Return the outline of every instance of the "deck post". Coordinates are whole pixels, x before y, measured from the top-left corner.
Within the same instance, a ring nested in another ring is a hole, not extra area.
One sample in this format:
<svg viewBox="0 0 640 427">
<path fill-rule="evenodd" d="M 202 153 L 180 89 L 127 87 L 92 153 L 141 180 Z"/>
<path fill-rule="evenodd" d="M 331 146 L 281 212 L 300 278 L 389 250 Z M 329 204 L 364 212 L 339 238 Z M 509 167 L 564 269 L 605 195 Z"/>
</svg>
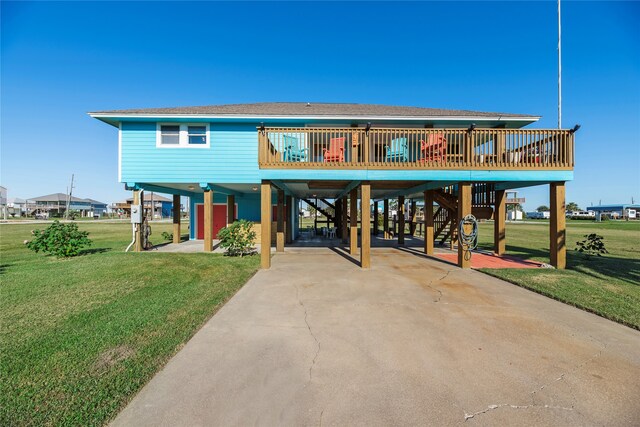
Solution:
<svg viewBox="0 0 640 427">
<path fill-rule="evenodd" d="M 342 243 L 344 244 L 348 243 L 348 238 L 349 234 L 348 229 L 348 211 L 347 198 L 346 196 L 342 198 L 342 214 L 341 223 L 342 239 Z"/>
<path fill-rule="evenodd" d="M 389 201 L 388 199 L 384 199 L 383 206 L 383 227 L 384 239 L 390 239 L 390 235 L 388 227 L 389 219 Z"/>
<path fill-rule="evenodd" d="M 235 220 L 235 196 L 233 195 L 227 195 L 227 221 L 226 219 L 227 226 L 232 224 Z"/>
<path fill-rule="evenodd" d="M 371 186 L 369 182 L 363 182 L 361 185 L 361 243 L 360 260 L 361 268 L 370 268 L 370 249 L 371 243 L 370 212 L 371 211 L 370 204 L 370 200 Z"/>
<path fill-rule="evenodd" d="M 213 191 L 209 189 L 205 189 L 204 192 L 204 249 L 205 252 L 212 252 L 213 248 Z"/>
<path fill-rule="evenodd" d="M 506 194 L 505 190 L 497 190 L 495 193 L 494 227 L 494 253 L 497 255 L 504 255 L 506 248 L 506 228 L 505 224 L 506 210 Z"/>
<path fill-rule="evenodd" d="M 430 255 L 434 255 L 434 212 L 433 208 L 434 198 L 434 190 L 428 190 L 424 192 L 424 222 L 425 226 L 424 247 L 425 254 Z"/>
<path fill-rule="evenodd" d="M 134 252 L 142 252 L 144 248 L 143 249 L 142 236 L 142 224 L 140 223 L 135 225 L 135 239 Z M 145 215 L 144 208 L 144 194 L 142 188 L 137 190 L 133 190 L 133 204 L 141 206 L 141 215 L 143 219 Z"/>
<path fill-rule="evenodd" d="M 410 235 L 413 237 L 415 234 L 416 229 L 416 225 L 417 205 L 416 200 L 412 199 L 411 201 L 410 208 Z"/>
<path fill-rule="evenodd" d="M 398 196 L 398 209 L 397 213 L 398 221 L 398 245 L 404 245 L 405 241 L 405 209 L 404 205 L 405 201 L 405 196 Z"/>
<path fill-rule="evenodd" d="M 336 237 L 341 239 L 342 235 L 342 199 L 335 199 L 334 225 L 336 228 Z"/>
<path fill-rule="evenodd" d="M 173 243 L 178 244 L 181 242 L 181 206 L 180 195 L 174 193 L 173 198 Z"/>
<path fill-rule="evenodd" d="M 293 242 L 293 215 L 292 196 L 288 195 L 285 198 L 285 208 L 287 211 L 285 216 L 286 220 L 285 225 L 285 243 L 289 244 Z"/>
<path fill-rule="evenodd" d="M 378 225 L 379 221 L 379 214 L 378 209 L 379 205 L 378 201 L 374 201 L 374 220 L 373 233 L 376 237 L 379 233 L 379 227 Z"/>
<path fill-rule="evenodd" d="M 276 242 L 276 252 L 284 252 L 284 191 L 278 188 L 277 193 L 277 213 Z"/>
<path fill-rule="evenodd" d="M 350 250 L 351 256 L 357 252 L 358 244 L 357 209 L 357 196 L 358 192 L 357 188 L 350 190 Z"/>
<path fill-rule="evenodd" d="M 565 182 L 554 182 L 550 184 L 550 212 L 551 216 L 550 221 L 550 263 L 557 269 L 566 269 L 566 243 L 565 192 Z"/>
<path fill-rule="evenodd" d="M 272 220 L 271 185 L 270 181 L 264 180 L 261 184 L 261 267 L 265 269 L 270 268 L 271 250 L 271 224 Z"/>
<path fill-rule="evenodd" d="M 457 222 L 454 222 L 453 227 L 458 227 L 463 218 L 467 215 L 471 214 L 471 183 L 467 182 L 460 182 L 458 185 L 458 213 Z M 467 254 L 465 258 L 465 251 L 462 244 L 458 244 L 458 266 L 462 268 L 470 268 L 471 264 Z"/>
</svg>

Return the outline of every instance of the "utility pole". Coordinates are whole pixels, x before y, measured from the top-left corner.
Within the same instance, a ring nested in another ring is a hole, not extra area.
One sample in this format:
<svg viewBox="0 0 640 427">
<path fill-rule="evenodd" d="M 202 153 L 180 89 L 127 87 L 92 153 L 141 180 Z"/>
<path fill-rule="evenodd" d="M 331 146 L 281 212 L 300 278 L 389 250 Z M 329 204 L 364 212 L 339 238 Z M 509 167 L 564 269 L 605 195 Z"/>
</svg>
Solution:
<svg viewBox="0 0 640 427">
<path fill-rule="evenodd" d="M 72 174 L 71 181 L 67 197 L 67 200 L 65 212 L 65 219 L 68 219 L 69 215 L 70 204 L 73 190 L 74 186 L 74 174 Z"/>
<path fill-rule="evenodd" d="M 558 129 L 561 129 L 562 123 L 562 110 L 561 106 L 562 98 L 561 66 L 561 0 L 558 0 L 557 4 L 558 8 Z"/>
</svg>

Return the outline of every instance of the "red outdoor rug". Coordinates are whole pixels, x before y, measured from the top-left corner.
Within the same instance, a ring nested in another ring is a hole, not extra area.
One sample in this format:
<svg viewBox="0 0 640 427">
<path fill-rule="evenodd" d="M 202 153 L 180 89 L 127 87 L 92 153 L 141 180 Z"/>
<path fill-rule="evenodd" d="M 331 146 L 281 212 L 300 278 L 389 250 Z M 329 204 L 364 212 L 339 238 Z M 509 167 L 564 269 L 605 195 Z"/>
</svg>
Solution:
<svg viewBox="0 0 640 427">
<path fill-rule="evenodd" d="M 494 269 L 515 268 L 540 268 L 544 266 L 544 264 L 536 261 L 525 260 L 509 257 L 499 256 L 492 254 L 472 252 L 471 261 L 471 268 L 477 269 L 484 268 Z M 446 254 L 435 254 L 435 256 L 451 263 L 457 264 L 458 257 L 457 253 L 448 253 Z"/>
</svg>

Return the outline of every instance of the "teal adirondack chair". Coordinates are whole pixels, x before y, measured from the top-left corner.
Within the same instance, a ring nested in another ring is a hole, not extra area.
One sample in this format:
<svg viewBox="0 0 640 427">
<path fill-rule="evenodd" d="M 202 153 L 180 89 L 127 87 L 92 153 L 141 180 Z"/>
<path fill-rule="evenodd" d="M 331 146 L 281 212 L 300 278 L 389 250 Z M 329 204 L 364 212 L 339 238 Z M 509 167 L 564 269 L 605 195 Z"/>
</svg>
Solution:
<svg viewBox="0 0 640 427">
<path fill-rule="evenodd" d="M 407 138 L 403 137 L 401 138 L 397 138 L 392 140 L 390 144 L 386 146 L 386 150 L 385 161 L 389 162 L 393 161 L 400 162 L 404 162 L 408 161 L 408 145 Z"/>
<path fill-rule="evenodd" d="M 307 160 L 308 156 L 308 149 L 304 148 L 301 148 L 299 139 L 296 137 L 285 135 L 283 135 L 284 148 L 283 159 L 284 162 L 302 162 Z"/>
</svg>

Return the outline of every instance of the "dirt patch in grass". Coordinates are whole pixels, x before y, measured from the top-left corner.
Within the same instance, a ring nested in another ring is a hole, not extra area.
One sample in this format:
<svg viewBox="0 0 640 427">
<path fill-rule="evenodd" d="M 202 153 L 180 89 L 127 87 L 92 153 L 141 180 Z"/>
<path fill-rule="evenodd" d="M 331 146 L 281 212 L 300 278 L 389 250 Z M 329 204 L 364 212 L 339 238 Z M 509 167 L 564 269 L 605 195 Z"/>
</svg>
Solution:
<svg viewBox="0 0 640 427">
<path fill-rule="evenodd" d="M 93 367 L 94 371 L 101 372 L 106 370 L 110 368 L 118 363 L 123 361 L 127 359 L 135 354 L 135 350 L 127 345 L 119 345 L 105 351 L 100 354 L 95 362 Z"/>
</svg>

